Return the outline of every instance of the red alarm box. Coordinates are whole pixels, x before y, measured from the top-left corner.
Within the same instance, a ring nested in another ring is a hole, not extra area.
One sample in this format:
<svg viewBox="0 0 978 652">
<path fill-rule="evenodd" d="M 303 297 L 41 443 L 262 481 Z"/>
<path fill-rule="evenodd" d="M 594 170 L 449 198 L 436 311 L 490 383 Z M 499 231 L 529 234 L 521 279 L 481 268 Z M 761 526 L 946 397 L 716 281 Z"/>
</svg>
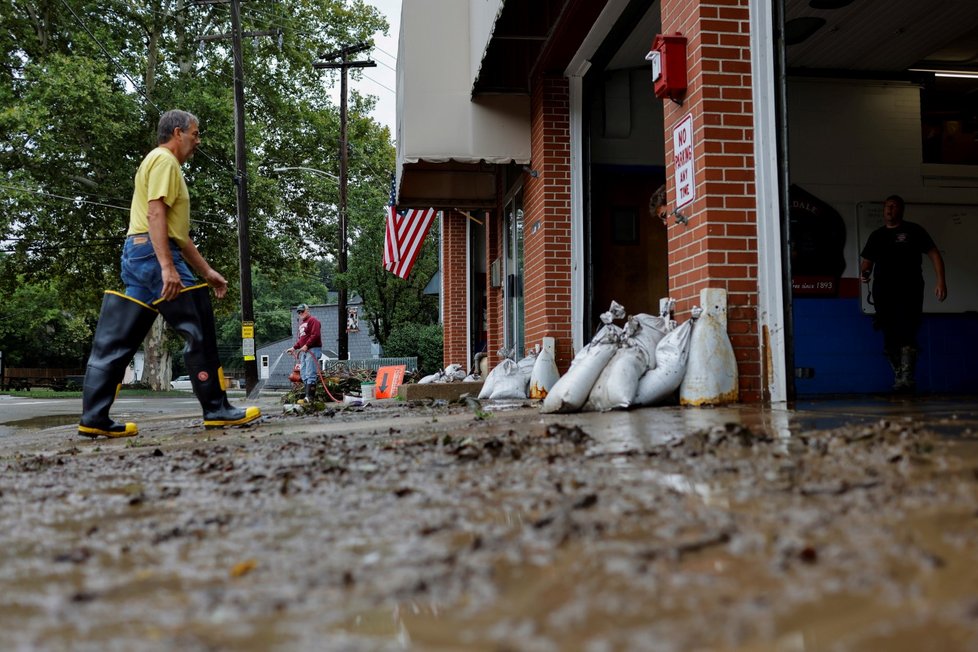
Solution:
<svg viewBox="0 0 978 652">
<path fill-rule="evenodd" d="M 668 98 L 679 103 L 687 89 L 686 47 L 687 39 L 679 33 L 672 35 L 657 34 L 654 40 L 651 51 L 645 57 L 652 63 L 652 76 L 656 98 Z"/>
</svg>

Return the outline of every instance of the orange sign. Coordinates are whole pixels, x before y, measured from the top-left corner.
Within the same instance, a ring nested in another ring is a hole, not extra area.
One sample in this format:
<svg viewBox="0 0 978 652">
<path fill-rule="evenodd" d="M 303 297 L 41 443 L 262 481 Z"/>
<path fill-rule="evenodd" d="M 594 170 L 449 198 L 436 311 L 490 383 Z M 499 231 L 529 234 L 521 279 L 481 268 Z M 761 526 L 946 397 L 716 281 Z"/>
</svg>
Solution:
<svg viewBox="0 0 978 652">
<path fill-rule="evenodd" d="M 381 367 L 377 371 L 375 391 L 375 399 L 381 399 L 392 398 L 396 396 L 405 372 L 406 365 L 396 365 Z"/>
</svg>

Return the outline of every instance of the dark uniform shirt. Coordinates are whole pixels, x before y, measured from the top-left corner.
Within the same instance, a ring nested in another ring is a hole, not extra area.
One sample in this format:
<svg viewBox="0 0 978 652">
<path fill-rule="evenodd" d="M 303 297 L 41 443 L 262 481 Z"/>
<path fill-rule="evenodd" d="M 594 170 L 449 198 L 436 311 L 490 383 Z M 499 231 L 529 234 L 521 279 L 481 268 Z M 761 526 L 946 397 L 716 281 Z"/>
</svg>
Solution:
<svg viewBox="0 0 978 652">
<path fill-rule="evenodd" d="M 891 228 L 884 226 L 879 228 L 871 233 L 860 255 L 874 263 L 874 276 L 878 282 L 900 284 L 922 282 L 921 256 L 935 247 L 934 241 L 923 227 L 917 224 L 904 221 L 899 226 Z"/>
<path fill-rule="evenodd" d="M 934 241 L 923 227 L 914 223 L 904 221 L 894 228 L 880 227 L 871 233 L 861 253 L 862 257 L 874 263 L 873 297 L 877 314 L 897 312 L 912 318 L 919 315 L 922 309 L 924 284 L 921 265 L 922 255 L 935 247 Z"/>
</svg>

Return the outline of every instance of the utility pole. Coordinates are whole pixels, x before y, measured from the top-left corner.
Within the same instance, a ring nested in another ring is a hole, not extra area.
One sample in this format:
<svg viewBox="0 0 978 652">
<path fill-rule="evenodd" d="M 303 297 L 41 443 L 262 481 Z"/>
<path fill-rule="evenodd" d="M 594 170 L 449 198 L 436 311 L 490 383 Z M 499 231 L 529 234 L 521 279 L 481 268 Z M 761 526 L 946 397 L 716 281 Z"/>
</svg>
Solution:
<svg viewBox="0 0 978 652">
<path fill-rule="evenodd" d="M 249 217 L 250 213 L 247 186 L 247 168 L 245 130 L 243 75 L 242 33 L 240 22 L 240 0 L 196 0 L 196 4 L 230 4 L 231 14 L 231 32 L 234 78 L 235 151 L 235 169 L 233 179 L 236 186 L 242 330 L 242 351 L 244 362 L 246 392 L 250 394 L 257 387 L 258 375 L 254 334 L 254 313 L 250 256 Z M 227 34 L 200 36 L 199 41 L 213 41 L 227 39 Z M 249 36 L 265 36 L 279 33 L 274 31 L 248 33 Z"/>
<path fill-rule="evenodd" d="M 339 145 L 340 159 L 340 182 L 339 237 L 338 272 L 343 275 L 347 270 L 347 186 L 348 176 L 347 172 L 348 154 L 347 131 L 347 87 L 348 69 L 353 68 L 375 67 L 376 63 L 371 60 L 351 61 L 347 58 L 371 48 L 369 42 L 343 48 L 320 57 L 321 61 L 314 62 L 313 67 L 319 69 L 341 69 L 340 141 Z M 344 281 L 339 283 L 337 312 L 338 316 L 337 351 L 338 359 L 343 360 L 349 359 L 347 323 L 347 289 Z M 341 61 L 330 61 L 339 58 Z"/>
<path fill-rule="evenodd" d="M 242 351 L 244 359 L 246 393 L 250 394 L 258 384 L 258 374 L 254 335 L 254 317 L 251 268 L 250 264 L 249 207 L 247 188 L 247 170 L 245 136 L 243 74 L 243 59 L 241 43 L 240 15 L 239 0 L 231 0 L 232 41 L 234 81 L 235 147 L 235 180 L 237 187 L 238 231 L 241 305 L 242 319 Z"/>
</svg>

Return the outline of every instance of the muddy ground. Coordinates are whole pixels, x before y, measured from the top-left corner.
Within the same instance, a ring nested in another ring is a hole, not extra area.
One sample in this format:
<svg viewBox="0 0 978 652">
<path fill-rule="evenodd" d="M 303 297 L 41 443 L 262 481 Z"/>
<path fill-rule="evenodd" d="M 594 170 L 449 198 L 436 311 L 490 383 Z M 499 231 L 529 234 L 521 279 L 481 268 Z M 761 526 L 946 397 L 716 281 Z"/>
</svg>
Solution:
<svg viewBox="0 0 978 652">
<path fill-rule="evenodd" d="M 195 419 L 145 421 L 136 440 L 94 441 L 76 438 L 70 425 L 0 437 L 0 650 L 362 650 L 609 651 L 613 650 L 868 651 L 977 650 L 978 646 L 978 440 L 974 422 L 947 415 L 936 424 L 911 418 L 857 419 L 842 427 L 814 431 L 792 416 L 748 407 L 717 410 L 649 409 L 609 415 L 539 415 L 534 406 L 492 411 L 473 405 L 407 405 L 395 403 L 304 415 L 272 415 L 256 428 L 204 433 Z"/>
</svg>

